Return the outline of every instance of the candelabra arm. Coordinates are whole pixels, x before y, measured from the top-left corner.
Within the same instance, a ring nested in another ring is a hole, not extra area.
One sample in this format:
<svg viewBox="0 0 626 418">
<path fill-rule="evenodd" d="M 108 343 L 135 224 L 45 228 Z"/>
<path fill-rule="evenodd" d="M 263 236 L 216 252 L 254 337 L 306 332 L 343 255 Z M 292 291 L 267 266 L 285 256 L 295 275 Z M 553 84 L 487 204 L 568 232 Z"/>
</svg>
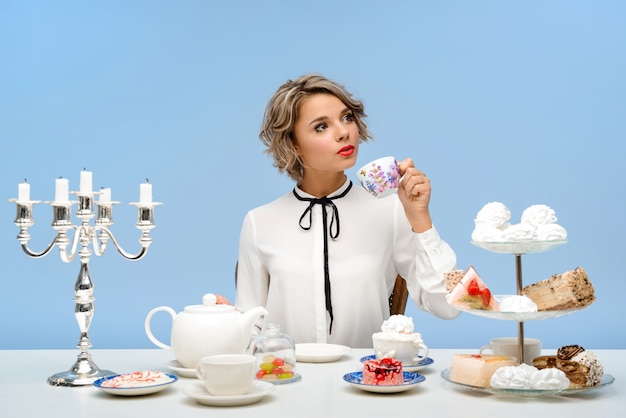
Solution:
<svg viewBox="0 0 626 418">
<path fill-rule="evenodd" d="M 54 247 L 56 243 L 56 236 L 48 245 L 43 251 L 39 252 L 35 252 L 30 249 L 27 244 L 28 243 L 22 243 L 21 246 L 23 250 L 29 257 L 34 258 L 40 258 L 48 254 Z"/>
<path fill-rule="evenodd" d="M 101 226 L 100 229 L 108 235 L 115 247 L 121 255 L 125 258 L 129 260 L 138 260 L 142 258 L 147 252 L 149 246 L 151 242 L 151 239 L 146 239 L 143 233 L 141 241 L 142 247 L 137 254 L 132 254 L 125 251 L 117 241 L 117 240 L 109 229 L 105 226 Z M 94 248 L 96 247 L 94 244 Z"/>
<path fill-rule="evenodd" d="M 59 252 L 61 260 L 66 263 L 69 263 L 73 261 L 77 253 L 77 249 L 78 243 L 80 239 L 81 231 L 82 226 L 78 227 L 74 226 L 69 227 L 75 230 L 70 251 L 68 253 L 67 248 L 70 242 L 66 232 L 67 228 L 59 233 L 56 242 L 59 247 Z"/>
<path fill-rule="evenodd" d="M 104 231 L 104 228 L 101 226 L 97 228 L 101 231 L 99 235 L 93 234 L 92 242 L 94 253 L 98 256 L 102 256 L 106 253 L 107 245 L 109 239 L 111 235 L 108 231 Z"/>
</svg>

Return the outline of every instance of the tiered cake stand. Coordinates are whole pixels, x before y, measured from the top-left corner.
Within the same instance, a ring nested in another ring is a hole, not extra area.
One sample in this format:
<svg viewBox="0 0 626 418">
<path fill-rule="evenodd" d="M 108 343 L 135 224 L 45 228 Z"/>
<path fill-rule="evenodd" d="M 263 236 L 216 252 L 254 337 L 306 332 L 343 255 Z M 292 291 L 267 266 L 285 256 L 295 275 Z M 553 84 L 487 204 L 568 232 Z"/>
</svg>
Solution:
<svg viewBox="0 0 626 418">
<path fill-rule="evenodd" d="M 523 287 L 522 274 L 522 255 L 527 254 L 545 252 L 566 243 L 566 239 L 562 240 L 515 242 L 480 242 L 472 241 L 472 244 L 495 253 L 511 254 L 515 256 L 516 272 L 516 282 L 517 294 L 521 296 Z M 586 307 L 563 310 L 529 312 L 497 312 L 474 309 L 459 309 L 470 314 L 495 319 L 516 321 L 518 325 L 518 359 L 520 363 L 524 363 L 524 321 L 556 318 L 578 312 L 586 308 Z M 581 388 L 548 390 L 520 389 L 501 389 L 477 387 L 455 382 L 450 379 L 450 368 L 442 371 L 442 377 L 446 380 L 469 389 L 498 394 L 505 394 L 519 396 L 542 396 L 558 394 L 575 394 L 599 388 L 613 383 L 614 377 L 605 373 L 599 385 Z M 500 303 L 507 295 L 494 295 L 495 300 Z"/>
<path fill-rule="evenodd" d="M 472 241 L 472 244 L 495 253 L 511 254 L 515 256 L 516 276 L 516 285 L 517 295 L 521 295 L 523 287 L 522 272 L 522 255 L 526 254 L 546 252 L 566 243 L 566 239 L 561 240 L 541 241 L 505 242 L 484 242 Z M 503 320 L 512 320 L 518 322 L 518 341 L 519 359 L 520 363 L 524 363 L 524 320 L 530 320 L 547 319 L 554 318 L 570 314 L 579 311 L 584 308 L 577 308 L 568 310 L 550 311 L 528 312 L 517 313 L 515 312 L 497 312 L 469 309 L 462 310 L 472 314 Z M 495 296 L 496 299 L 499 303 L 504 296 Z"/>
</svg>

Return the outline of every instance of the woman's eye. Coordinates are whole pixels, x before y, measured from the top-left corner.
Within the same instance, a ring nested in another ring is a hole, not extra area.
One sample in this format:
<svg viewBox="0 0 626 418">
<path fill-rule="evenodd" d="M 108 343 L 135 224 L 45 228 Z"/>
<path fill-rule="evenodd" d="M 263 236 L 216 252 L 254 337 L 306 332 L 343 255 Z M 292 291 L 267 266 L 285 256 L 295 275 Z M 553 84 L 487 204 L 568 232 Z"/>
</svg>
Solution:
<svg viewBox="0 0 626 418">
<path fill-rule="evenodd" d="M 343 117 L 344 122 L 354 122 L 355 120 L 354 114 L 352 113 L 351 113 L 344 115 L 344 119 Z"/>
<path fill-rule="evenodd" d="M 315 131 L 317 132 L 321 132 L 326 128 L 326 124 L 322 123 L 319 124 L 315 126 Z"/>
</svg>

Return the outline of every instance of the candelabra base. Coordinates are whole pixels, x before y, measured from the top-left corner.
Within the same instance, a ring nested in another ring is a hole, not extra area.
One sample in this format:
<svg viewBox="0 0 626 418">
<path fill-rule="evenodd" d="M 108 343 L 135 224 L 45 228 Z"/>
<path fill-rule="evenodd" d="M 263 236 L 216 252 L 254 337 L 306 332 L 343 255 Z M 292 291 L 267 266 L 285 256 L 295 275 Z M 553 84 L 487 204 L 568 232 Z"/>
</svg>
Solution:
<svg viewBox="0 0 626 418">
<path fill-rule="evenodd" d="M 81 353 L 72 367 L 66 371 L 57 373 L 49 377 L 47 381 L 50 385 L 57 386 L 68 386 L 72 387 L 90 385 L 98 379 L 107 376 L 115 375 L 116 373 L 112 371 L 99 369 L 97 365 L 93 361 L 88 353 Z"/>
</svg>

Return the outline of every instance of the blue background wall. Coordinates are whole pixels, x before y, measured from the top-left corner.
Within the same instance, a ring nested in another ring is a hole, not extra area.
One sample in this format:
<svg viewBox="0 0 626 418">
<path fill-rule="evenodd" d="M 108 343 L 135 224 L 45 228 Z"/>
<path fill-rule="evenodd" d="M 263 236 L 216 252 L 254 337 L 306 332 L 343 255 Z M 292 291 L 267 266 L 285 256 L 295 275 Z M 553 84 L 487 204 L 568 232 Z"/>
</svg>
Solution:
<svg viewBox="0 0 626 418">
<path fill-rule="evenodd" d="M 202 294 L 213 291 L 234 299 L 233 269 L 237 256 L 239 229 L 246 211 L 286 193 L 293 184 L 273 168 L 257 136 L 265 103 L 283 80 L 316 71 L 345 84 L 365 104 L 375 141 L 361 147 L 360 163 L 381 156 L 412 157 L 433 181 L 432 213 L 440 233 L 457 251 L 459 269 L 474 265 L 495 293 L 515 293 L 515 257 L 490 253 L 469 244 L 474 216 L 484 204 L 495 199 L 508 205 L 516 220 L 531 203 L 549 204 L 569 233 L 569 243 L 550 252 L 522 257 L 525 285 L 582 265 L 588 272 L 597 292 L 597 302 L 578 314 L 552 320 L 525 322 L 526 335 L 542 339 L 546 348 L 575 343 L 591 348 L 626 348 L 623 261 L 625 250 L 623 150 L 626 137 L 626 3 L 619 1 L 315 1 L 105 1 L 0 1 L 0 179 L 0 264 L 0 348 L 73 348 L 79 338 L 72 298 L 79 262 L 64 264 L 55 252 L 37 261 L 24 255 L 16 239 L 15 206 L 5 201 L 17 196 L 17 184 L 27 177 L 33 199 L 53 200 L 55 177 L 69 177 L 71 190 L 76 190 L 81 169 L 93 171 L 95 188 L 112 187 L 113 199 L 124 203 L 115 207 L 113 229 L 120 243 L 130 252 L 139 250 L 135 208 L 126 204 L 139 199 L 139 183 L 149 178 L 158 202 L 152 248 L 143 260 L 130 263 L 113 251 L 91 260 L 90 269 L 96 288 L 96 312 L 90 333 L 95 348 L 129 348 L 154 347 L 144 334 L 143 319 L 151 308 L 165 304 L 178 310 L 201 301 Z M 516 323 L 462 315 L 454 321 L 442 321 L 410 306 L 407 310 L 431 347 L 477 348 L 495 336 L 516 335 Z M 51 208 L 37 204 L 30 247 L 41 251 L 53 237 Z M 155 318 L 155 333 L 167 341 L 171 324 L 164 318 Z"/>
</svg>

